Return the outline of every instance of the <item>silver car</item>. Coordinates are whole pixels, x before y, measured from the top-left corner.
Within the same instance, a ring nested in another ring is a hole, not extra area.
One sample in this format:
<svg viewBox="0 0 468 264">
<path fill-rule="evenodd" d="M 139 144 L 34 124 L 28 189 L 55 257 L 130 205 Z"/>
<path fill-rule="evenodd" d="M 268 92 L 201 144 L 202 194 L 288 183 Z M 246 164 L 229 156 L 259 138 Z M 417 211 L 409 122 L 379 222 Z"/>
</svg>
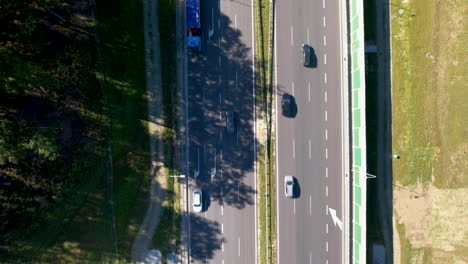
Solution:
<svg viewBox="0 0 468 264">
<path fill-rule="evenodd" d="M 202 191 L 200 190 L 195 190 L 193 193 L 193 211 L 196 212 L 201 212 L 203 207 L 203 202 Z"/>
<path fill-rule="evenodd" d="M 284 180 L 285 190 L 285 196 L 289 198 L 293 198 L 294 194 L 294 181 L 293 177 L 288 175 L 289 176 L 285 176 Z"/>
</svg>

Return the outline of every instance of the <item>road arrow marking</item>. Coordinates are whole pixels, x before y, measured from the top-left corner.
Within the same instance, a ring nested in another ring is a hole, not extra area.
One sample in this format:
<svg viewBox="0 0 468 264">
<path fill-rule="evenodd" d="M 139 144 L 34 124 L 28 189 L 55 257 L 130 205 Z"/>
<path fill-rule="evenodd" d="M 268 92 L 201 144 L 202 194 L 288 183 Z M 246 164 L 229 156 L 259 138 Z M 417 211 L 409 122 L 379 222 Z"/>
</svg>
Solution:
<svg viewBox="0 0 468 264">
<path fill-rule="evenodd" d="M 211 28 L 210 28 L 208 33 L 209 35 L 209 40 L 211 40 L 212 35 L 213 37 L 214 31 L 214 20 L 213 7 L 212 10 L 212 23 Z"/>
<path fill-rule="evenodd" d="M 330 213 L 333 220 L 335 227 L 338 223 L 338 226 L 342 232 L 342 222 L 336 215 L 336 210 L 335 210 L 331 208 L 329 208 Z"/>
</svg>

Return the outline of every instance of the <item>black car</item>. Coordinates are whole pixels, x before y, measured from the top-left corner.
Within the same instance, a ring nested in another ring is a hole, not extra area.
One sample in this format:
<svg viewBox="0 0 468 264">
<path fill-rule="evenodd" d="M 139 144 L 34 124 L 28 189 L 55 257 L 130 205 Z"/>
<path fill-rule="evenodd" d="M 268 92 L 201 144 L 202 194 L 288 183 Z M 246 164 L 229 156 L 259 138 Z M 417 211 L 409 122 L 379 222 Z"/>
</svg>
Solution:
<svg viewBox="0 0 468 264">
<path fill-rule="evenodd" d="M 288 116 L 292 116 L 293 112 L 294 104 L 294 97 L 291 95 L 287 93 L 284 93 L 282 97 L 281 103 L 283 115 Z"/>
<path fill-rule="evenodd" d="M 301 59 L 302 63 L 305 67 L 310 67 L 314 68 L 317 67 L 317 61 L 315 53 L 313 48 L 310 46 L 306 44 L 303 44 L 302 47 L 302 55 Z"/>
</svg>

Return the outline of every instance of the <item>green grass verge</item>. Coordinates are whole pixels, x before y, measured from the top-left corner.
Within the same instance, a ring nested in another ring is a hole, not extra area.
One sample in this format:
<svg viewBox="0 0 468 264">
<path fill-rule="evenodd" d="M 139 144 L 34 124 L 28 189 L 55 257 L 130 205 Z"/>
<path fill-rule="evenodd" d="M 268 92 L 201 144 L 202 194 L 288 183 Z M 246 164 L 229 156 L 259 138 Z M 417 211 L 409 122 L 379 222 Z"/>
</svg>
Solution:
<svg viewBox="0 0 468 264">
<path fill-rule="evenodd" d="M 148 193 L 150 161 L 149 150 L 149 139 L 147 128 L 144 124 L 147 119 L 147 103 L 146 96 L 144 53 L 142 9 L 142 3 L 138 1 L 130 1 L 119 0 L 115 1 L 103 0 L 97 0 L 97 15 L 102 57 L 106 76 L 107 91 L 112 130 L 112 150 L 114 187 L 113 191 L 114 203 L 114 210 L 119 259 L 129 259 L 130 249 L 139 226 L 146 210 Z"/>
<path fill-rule="evenodd" d="M 400 183 L 407 185 L 419 182 L 431 182 L 434 176 L 434 183 L 439 187 L 459 187 L 461 183 L 466 186 L 468 182 L 461 172 L 467 172 L 461 166 L 461 162 L 452 163 L 452 159 L 460 159 L 467 156 L 462 149 L 467 146 L 463 136 L 467 131 L 466 126 L 467 122 L 464 114 L 467 104 L 465 99 L 468 95 L 467 89 L 461 89 L 467 81 L 462 72 L 466 72 L 466 65 L 463 61 L 464 53 L 463 43 L 467 39 L 466 34 L 460 38 L 454 38 L 451 34 L 461 34 L 461 30 L 464 26 L 460 20 L 466 15 L 462 12 L 463 3 L 456 3 L 441 1 L 430 1 L 426 3 L 398 1 L 392 1 L 391 11 L 392 17 L 393 103 L 394 151 L 402 156 L 403 160 L 396 165 L 397 179 Z M 443 178 L 438 176 L 443 173 Z"/>
<path fill-rule="evenodd" d="M 259 152 L 257 158 L 257 181 L 258 203 L 257 209 L 258 227 L 258 263 L 276 263 L 276 186 L 274 168 L 274 139 L 272 133 L 272 107 L 274 107 L 273 72 L 272 65 L 273 53 L 270 47 L 273 41 L 271 33 L 273 25 L 270 20 L 272 11 L 269 1 L 257 0 L 255 3 L 255 42 L 256 58 L 255 56 L 256 70 L 257 115 L 258 123 L 262 128 L 257 130 L 257 134 L 261 136 L 263 142 L 259 142 L 258 146 Z"/>
<path fill-rule="evenodd" d="M 415 1 L 393 0 L 391 4 L 392 50 L 393 152 L 400 155 L 401 159 L 393 162 L 394 182 L 402 185 L 411 190 L 417 183 L 426 188 L 446 189 L 447 193 L 456 188 L 468 188 L 468 157 L 466 137 L 467 131 L 467 122 L 466 115 L 468 92 L 466 88 L 467 76 L 467 65 L 464 59 L 466 55 L 466 12 L 467 6 L 466 2 L 437 0 L 422 2 Z M 433 236 L 424 247 L 417 247 L 411 244 L 411 238 L 405 236 L 405 229 L 411 228 L 404 221 L 397 225 L 401 243 L 401 263 L 454 263 L 458 260 L 466 258 L 466 254 L 458 251 L 447 251 L 435 244 Z M 440 222 L 442 218 L 436 210 L 456 210 L 453 203 L 444 204 L 439 208 L 434 208 L 434 203 L 439 197 L 433 196 L 428 209 L 432 214 L 432 223 Z M 455 239 L 448 242 L 456 248 L 461 247 Z M 464 230 L 464 226 L 453 227 L 453 222 L 447 225 L 458 230 Z M 429 232 L 434 233 L 439 226 L 431 226 Z M 397 216 L 399 208 L 394 208 Z"/>
<path fill-rule="evenodd" d="M 168 253 L 179 253 L 181 233 L 180 227 L 181 219 L 181 193 L 179 179 L 169 177 L 169 175 L 178 175 L 176 168 L 177 161 L 174 154 L 175 140 L 175 131 L 178 131 L 177 124 L 177 109 L 176 104 L 177 100 L 176 87 L 177 80 L 176 69 L 176 24 L 175 13 L 176 3 L 174 0 L 158 0 L 159 10 L 159 27 L 161 50 L 161 54 L 162 72 L 164 123 L 165 128 L 163 137 L 165 164 L 167 169 L 166 180 L 166 199 L 163 205 L 163 210 L 159 225 L 153 237 L 152 243 L 153 247 L 161 251 L 164 259 Z"/>
</svg>

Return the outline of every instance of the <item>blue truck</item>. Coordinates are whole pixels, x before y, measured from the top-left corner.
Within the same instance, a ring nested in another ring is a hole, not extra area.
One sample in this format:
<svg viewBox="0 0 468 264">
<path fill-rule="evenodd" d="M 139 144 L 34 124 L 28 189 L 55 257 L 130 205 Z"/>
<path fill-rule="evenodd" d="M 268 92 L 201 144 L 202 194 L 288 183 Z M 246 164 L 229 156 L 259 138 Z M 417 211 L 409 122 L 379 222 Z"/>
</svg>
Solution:
<svg viewBox="0 0 468 264">
<path fill-rule="evenodd" d="M 186 0 L 186 21 L 188 33 L 187 38 L 187 46 L 192 49 L 196 50 L 201 51 L 202 47 L 201 38 L 202 30 L 201 32 L 200 13 L 200 0 Z"/>
</svg>

